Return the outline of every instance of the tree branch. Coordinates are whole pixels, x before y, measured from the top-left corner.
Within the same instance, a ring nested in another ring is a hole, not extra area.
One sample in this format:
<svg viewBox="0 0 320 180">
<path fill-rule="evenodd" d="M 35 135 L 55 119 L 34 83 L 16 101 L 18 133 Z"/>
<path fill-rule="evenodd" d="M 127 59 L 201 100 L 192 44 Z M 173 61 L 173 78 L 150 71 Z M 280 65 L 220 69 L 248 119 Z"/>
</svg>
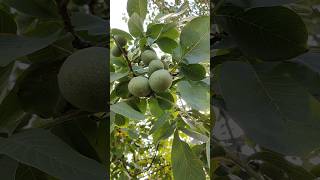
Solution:
<svg viewBox="0 0 320 180">
<path fill-rule="evenodd" d="M 67 32 L 71 33 L 74 38 L 74 39 L 72 43 L 74 48 L 81 49 L 86 48 L 92 46 L 90 43 L 82 41 L 76 34 L 74 30 L 74 28 L 71 22 L 70 14 L 69 13 L 67 7 L 69 3 L 70 0 L 56 0 L 57 6 L 58 4 L 58 9 L 60 16 L 61 16 L 64 23 L 64 27 L 66 31 Z"/>
<path fill-rule="evenodd" d="M 116 45 L 121 51 L 123 55 L 124 56 L 129 68 L 133 75 L 134 76 L 136 76 L 133 70 L 132 65 L 129 59 L 128 58 L 128 53 L 125 49 L 121 47 L 119 43 L 115 38 L 113 35 L 112 37 L 114 40 L 116 44 Z"/>
</svg>

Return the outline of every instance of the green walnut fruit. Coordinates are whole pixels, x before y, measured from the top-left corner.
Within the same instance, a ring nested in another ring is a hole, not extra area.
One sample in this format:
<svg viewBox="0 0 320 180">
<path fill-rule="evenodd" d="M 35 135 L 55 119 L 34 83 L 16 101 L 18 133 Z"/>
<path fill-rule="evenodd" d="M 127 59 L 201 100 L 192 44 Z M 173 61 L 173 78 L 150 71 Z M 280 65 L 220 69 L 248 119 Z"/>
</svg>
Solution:
<svg viewBox="0 0 320 180">
<path fill-rule="evenodd" d="M 148 50 L 144 51 L 141 55 L 141 59 L 145 65 L 149 65 L 149 63 L 153 60 L 154 60 L 158 59 L 157 55 L 154 51 L 150 50 Z"/>
<path fill-rule="evenodd" d="M 107 108 L 107 98 L 109 75 L 108 71 L 109 67 L 109 63 L 108 49 L 100 47 L 92 47 L 90 48 L 82 49 L 69 56 L 60 68 L 58 76 L 58 82 L 59 88 L 63 97 L 70 103 L 76 107 L 82 110 L 92 112 L 105 112 Z"/>
<path fill-rule="evenodd" d="M 114 38 L 119 44 L 122 48 L 123 47 L 127 44 L 127 40 L 123 37 L 121 36 L 115 35 Z"/>
<path fill-rule="evenodd" d="M 146 77 L 142 76 L 138 76 L 131 79 L 128 85 L 128 89 L 130 93 L 137 97 L 145 97 L 150 94 L 151 90 L 149 85 L 148 80 Z"/>
<path fill-rule="evenodd" d="M 164 69 L 164 63 L 163 65 L 162 61 L 158 60 L 152 60 L 149 64 L 148 68 L 149 66 L 148 72 L 150 76 L 153 72 L 154 72 L 161 69 Z"/>
<path fill-rule="evenodd" d="M 117 114 L 115 116 L 115 121 L 114 121 L 116 125 L 120 126 L 124 126 L 126 123 L 126 118 L 124 116 Z"/>
<path fill-rule="evenodd" d="M 163 70 L 158 70 L 152 73 L 150 77 L 149 78 L 149 84 L 152 90 L 158 93 L 166 91 L 168 89 L 169 89 L 172 84 L 172 77 L 169 72 L 170 71 L 166 70 L 162 69 Z"/>
<path fill-rule="evenodd" d="M 116 46 L 114 46 L 111 50 L 112 55 L 116 57 L 120 57 L 122 54 L 122 53 L 121 49 Z"/>
</svg>

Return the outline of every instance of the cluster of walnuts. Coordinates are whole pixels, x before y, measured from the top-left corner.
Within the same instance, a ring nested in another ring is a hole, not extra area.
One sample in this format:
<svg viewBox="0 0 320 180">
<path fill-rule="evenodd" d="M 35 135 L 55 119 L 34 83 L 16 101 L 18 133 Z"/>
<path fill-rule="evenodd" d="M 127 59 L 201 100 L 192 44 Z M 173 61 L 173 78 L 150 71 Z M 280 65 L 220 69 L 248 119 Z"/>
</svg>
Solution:
<svg viewBox="0 0 320 180">
<path fill-rule="evenodd" d="M 155 51 L 151 49 L 148 49 L 143 51 L 138 59 L 142 61 L 144 66 L 148 66 L 148 72 L 147 76 L 143 75 L 138 76 L 131 79 L 128 84 L 128 89 L 131 94 L 137 97 L 145 97 L 149 95 L 152 91 L 158 93 L 164 92 L 170 88 L 172 84 L 173 78 L 168 70 L 169 66 L 165 61 L 159 59 Z M 120 36 L 113 36 L 116 42 L 116 46 L 112 48 L 111 53 L 116 57 L 120 57 L 124 51 L 123 52 L 123 47 L 127 44 L 127 40 Z"/>
</svg>

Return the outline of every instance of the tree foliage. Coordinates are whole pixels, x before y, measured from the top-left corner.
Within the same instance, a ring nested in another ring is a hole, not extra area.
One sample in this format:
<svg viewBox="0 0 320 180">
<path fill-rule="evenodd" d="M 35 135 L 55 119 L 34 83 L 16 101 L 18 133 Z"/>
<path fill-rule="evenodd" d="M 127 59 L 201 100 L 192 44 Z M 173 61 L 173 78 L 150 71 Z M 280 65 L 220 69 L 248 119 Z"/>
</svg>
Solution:
<svg viewBox="0 0 320 180">
<path fill-rule="evenodd" d="M 212 108 L 215 115 L 214 126 L 212 130 L 211 153 L 211 178 L 216 179 L 223 178 L 230 179 L 234 178 L 247 179 L 251 178 L 258 179 L 314 179 L 318 176 L 313 169 L 318 162 L 310 160 L 318 156 L 317 150 L 319 146 L 320 104 L 318 95 L 319 81 L 318 61 L 320 56 L 318 49 L 319 45 L 317 38 L 320 32 L 314 30 L 318 25 L 311 23 L 309 18 L 316 20 L 319 10 L 314 7 L 320 2 L 314 1 L 297 2 L 293 1 L 268 1 L 252 0 L 248 1 L 222 0 L 213 3 L 211 10 L 211 19 L 214 24 L 211 33 L 211 48 L 212 54 L 211 58 L 213 78 L 212 88 L 213 100 Z"/>
<path fill-rule="evenodd" d="M 210 32 L 208 12 L 203 15 L 180 14 L 179 9 L 175 12 L 165 12 L 157 14 L 148 4 L 146 0 L 128 0 L 127 7 L 129 16 L 128 25 L 129 32 L 117 29 L 111 29 L 111 37 L 110 45 L 111 49 L 119 48 L 121 52 L 121 57 L 111 56 L 110 68 L 111 74 L 110 94 L 111 100 L 111 143 L 111 158 L 111 179 L 159 179 L 209 179 L 209 148 L 210 144 L 209 137 L 210 126 L 209 101 L 209 36 Z M 116 39 L 117 35 L 127 39 L 128 43 L 125 47 Z M 190 19 L 179 21 L 184 17 L 188 17 Z M 163 19 L 154 17 L 162 15 Z M 157 6 L 158 1 L 151 5 Z M 191 75 L 190 72 L 198 72 Z"/>
<path fill-rule="evenodd" d="M 103 103 L 104 108 L 100 108 L 92 113 L 80 108 L 74 101 L 81 101 L 87 105 L 87 100 L 82 99 L 89 94 L 80 91 L 85 89 L 90 92 L 94 89 L 101 92 L 96 94 L 98 100 L 106 98 L 108 89 L 106 87 L 107 76 L 108 46 L 107 31 L 108 23 L 106 19 L 107 5 L 104 1 L 62 0 L 45 0 L 41 1 L 31 0 L 22 1 L 10 0 L 2 0 L 0 4 L 0 96 L 0 160 L 1 166 L 0 175 L 1 179 L 13 179 L 30 180 L 41 179 L 45 180 L 62 179 L 107 179 L 107 133 L 108 129 L 106 118 L 106 99 Z M 86 61 L 87 65 L 79 64 L 79 57 L 75 57 L 72 67 L 62 70 L 70 75 L 63 78 L 75 80 L 62 89 L 76 96 L 71 102 L 67 101 L 59 86 L 58 74 L 61 70 L 62 64 L 70 57 L 77 53 L 86 51 L 86 56 L 81 56 L 82 62 Z M 100 72 L 95 72 L 93 63 L 99 64 Z M 104 79 L 105 83 L 98 82 L 96 78 Z M 90 107 L 96 106 L 94 102 Z M 95 57 L 94 61 L 89 57 Z M 77 88 L 72 86 L 78 84 Z"/>
</svg>

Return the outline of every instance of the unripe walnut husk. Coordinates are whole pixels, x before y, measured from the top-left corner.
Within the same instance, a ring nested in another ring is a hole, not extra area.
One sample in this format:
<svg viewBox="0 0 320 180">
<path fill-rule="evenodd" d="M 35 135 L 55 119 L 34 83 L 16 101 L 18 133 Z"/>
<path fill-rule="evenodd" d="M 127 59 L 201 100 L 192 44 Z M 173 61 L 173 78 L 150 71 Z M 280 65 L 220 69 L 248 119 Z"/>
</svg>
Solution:
<svg viewBox="0 0 320 180">
<path fill-rule="evenodd" d="M 139 76 L 131 79 L 128 85 L 128 89 L 131 94 L 137 97 L 145 97 L 149 95 L 151 91 L 147 78 L 143 76 Z"/>
<path fill-rule="evenodd" d="M 164 69 L 164 65 L 162 61 L 158 60 L 152 60 L 149 64 L 148 68 L 149 66 L 148 72 L 149 76 L 154 72 L 161 69 Z"/>
<path fill-rule="evenodd" d="M 109 75 L 108 71 L 109 67 L 109 63 L 108 49 L 99 47 L 92 47 L 77 51 L 67 58 L 61 67 L 58 76 L 58 82 L 60 91 L 63 97 L 74 106 L 82 110 L 93 112 L 105 112 L 107 109 L 107 95 L 108 89 L 107 84 L 109 80 Z"/>
<path fill-rule="evenodd" d="M 123 37 L 121 36 L 115 35 L 114 38 L 119 44 L 122 48 L 123 47 L 127 44 L 127 40 Z"/>
<path fill-rule="evenodd" d="M 114 46 L 111 50 L 112 55 L 116 57 L 120 57 L 122 54 L 122 52 L 120 48 L 116 46 Z"/>
<path fill-rule="evenodd" d="M 164 92 L 171 87 L 172 83 L 172 77 L 169 72 L 168 70 L 160 69 L 162 70 L 158 70 L 154 72 L 153 72 L 149 78 L 149 82 L 150 88 L 154 91 L 158 93 L 163 92 Z"/>
<path fill-rule="evenodd" d="M 158 57 L 156 53 L 154 51 L 150 50 L 145 50 L 141 55 L 141 59 L 145 65 L 149 65 L 149 63 L 153 60 L 159 59 L 158 58 Z"/>
</svg>

